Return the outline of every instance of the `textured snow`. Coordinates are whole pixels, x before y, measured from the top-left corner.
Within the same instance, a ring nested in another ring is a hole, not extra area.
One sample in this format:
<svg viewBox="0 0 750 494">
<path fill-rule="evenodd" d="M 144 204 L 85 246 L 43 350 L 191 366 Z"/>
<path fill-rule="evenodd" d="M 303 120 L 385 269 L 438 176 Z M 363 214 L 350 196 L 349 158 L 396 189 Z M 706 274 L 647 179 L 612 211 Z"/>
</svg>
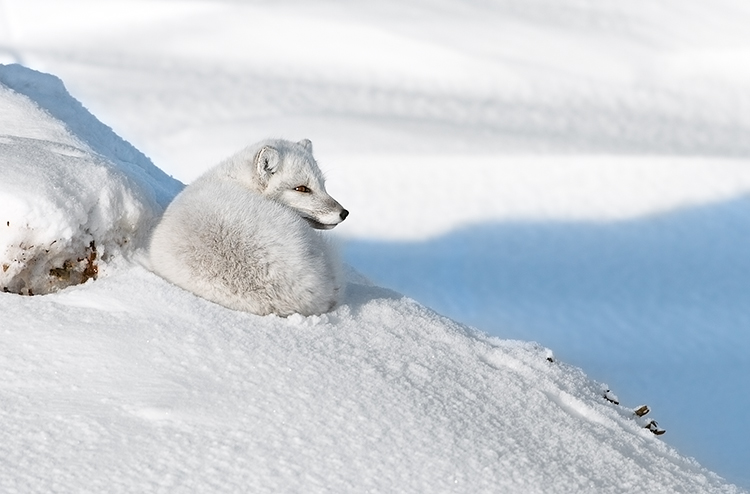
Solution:
<svg viewBox="0 0 750 494">
<path fill-rule="evenodd" d="M 684 489 L 726 493 L 735 490 L 691 460 L 682 457 L 636 423 L 631 411 L 603 400 L 604 388 L 586 377 L 579 369 L 549 360 L 550 351 L 531 343 L 504 341 L 479 334 L 396 293 L 370 285 L 350 283 L 345 304 L 330 314 L 312 317 L 260 317 L 225 309 L 177 288 L 135 264 L 124 261 L 100 279 L 50 295 L 29 297 L 4 292 L 0 298 L 3 310 L 1 445 L 0 485 L 4 492 L 206 490 L 227 492 L 304 490 L 461 491 L 521 489 L 525 492 L 599 492 L 629 488 L 647 491 Z M 50 183 L 32 190 L 22 181 L 5 185 L 32 206 L 57 206 L 58 222 L 73 219 L 82 224 L 78 202 L 59 203 L 54 184 L 69 185 L 90 169 L 92 157 L 75 148 L 85 161 L 50 160 L 39 149 L 48 148 L 63 123 L 39 112 L 31 100 L 5 89 L 5 101 L 25 123 L 38 119 L 52 129 L 47 137 L 41 129 L 32 147 L 16 144 L 22 137 L 9 134 L 14 159 L 2 158 L 3 173 L 23 163 L 29 174 Z M 133 235 L 133 223 L 114 220 L 137 206 L 152 206 L 138 184 L 114 173 L 97 176 L 98 189 L 76 188 L 81 198 L 108 203 L 109 216 L 95 215 L 94 227 L 108 224 L 114 235 Z M 60 240 L 88 239 L 83 229 L 67 229 Z M 129 192 L 130 202 L 110 200 L 111 187 Z"/>
<path fill-rule="evenodd" d="M 602 389 L 575 367 L 547 361 L 547 351 L 535 344 L 491 338 L 472 331 L 396 293 L 372 286 L 350 284 L 345 305 L 323 317 L 262 317 L 226 310 L 171 286 L 139 267 L 129 267 L 114 275 L 48 296 L 27 298 L 5 293 L 0 299 L 6 321 L 1 352 L 3 364 L 0 486 L 6 492 L 90 491 L 292 492 L 355 491 L 448 492 L 608 492 L 637 491 L 738 492 L 640 427 L 627 409 L 609 404 L 601 396 Z"/>
<path fill-rule="evenodd" d="M 557 366 L 570 361 L 607 384 L 628 408 L 648 402 L 653 417 L 669 431 L 653 444 L 670 445 L 731 480 L 748 487 L 747 375 L 750 371 L 748 256 L 748 115 L 747 56 L 750 44 L 748 7 L 738 0 L 696 1 L 481 1 L 273 2 L 111 0 L 107 2 L 32 0 L 0 3 L 0 61 L 14 61 L 61 76 L 76 98 L 184 183 L 243 146 L 264 137 L 312 138 L 330 190 L 353 214 L 332 233 L 342 239 L 346 259 L 359 271 L 453 318 L 499 336 L 538 341 L 554 350 Z M 22 128 L 46 127 L 37 137 L 56 142 L 73 127 L 72 134 L 139 185 L 130 192 L 154 196 L 160 206 L 180 187 L 152 169 L 145 174 L 113 158 L 109 144 L 96 147 L 91 122 L 75 127 L 77 110 L 61 116 L 63 92 L 52 90 L 53 98 L 35 103 L 65 124 L 16 117 L 12 137 L 29 135 Z M 56 327 L 69 336 L 98 310 L 126 317 L 152 305 L 100 293 L 92 287 L 150 276 L 127 263 L 109 266 L 97 282 L 44 297 L 1 299 L 34 304 L 59 297 L 81 317 L 75 325 L 30 319 L 33 327 Z M 505 491 L 532 492 L 539 461 L 568 461 L 519 449 L 515 454 L 531 456 L 528 488 L 515 466 L 502 471 L 516 482 Z M 30 382 L 28 390 L 4 400 L 29 417 L 45 408 L 19 405 L 31 396 L 43 403 L 48 392 Z M 36 354 L 22 354 L 16 344 L 3 353 L 3 373 Z M 613 407 L 601 401 L 599 384 L 591 395 L 567 393 L 588 406 Z M 129 341 L 108 361 L 131 360 L 140 342 Z M 60 469 L 77 463 L 43 456 L 37 468 Z M 95 421 L 84 407 L 73 404 L 57 425 L 74 415 Z M 703 492 L 703 487 L 667 485 L 647 490 Z M 619 491 L 619 474 L 598 484 L 600 491 Z M 638 441 L 619 451 L 632 460 L 642 454 Z M 185 378 L 186 395 L 210 388 Z M 177 449 L 164 447 L 158 455 L 168 463 Z M 29 321 L 6 327 L 26 336 Z M 535 364 L 543 350 L 525 343 Z M 92 447 L 87 454 L 115 454 L 113 449 Z M 106 389 L 137 389 L 135 380 Z M 563 397 L 555 405 L 581 411 Z M 572 482 L 574 466 L 556 482 Z M 94 338 L 80 337 L 79 354 Z M 195 448 L 210 448 L 191 435 Z M 71 375 L 83 371 L 71 359 Z M 157 406 L 144 413 L 164 417 Z M 190 306 L 179 316 L 191 320 Z M 24 449 L 11 439 L 12 452 Z"/>
<path fill-rule="evenodd" d="M 176 191 L 178 182 L 167 180 L 146 182 L 148 172 L 158 176 L 159 172 L 152 163 L 96 120 L 68 95 L 58 79 L 14 65 L 0 67 L 0 159 L 2 166 L 0 227 L 0 256 L 2 263 L 0 286 L 5 291 L 27 294 L 43 294 L 95 277 L 114 257 L 124 255 L 141 243 L 168 201 L 168 190 Z M 69 119 L 65 122 L 54 117 L 55 114 Z"/>
</svg>

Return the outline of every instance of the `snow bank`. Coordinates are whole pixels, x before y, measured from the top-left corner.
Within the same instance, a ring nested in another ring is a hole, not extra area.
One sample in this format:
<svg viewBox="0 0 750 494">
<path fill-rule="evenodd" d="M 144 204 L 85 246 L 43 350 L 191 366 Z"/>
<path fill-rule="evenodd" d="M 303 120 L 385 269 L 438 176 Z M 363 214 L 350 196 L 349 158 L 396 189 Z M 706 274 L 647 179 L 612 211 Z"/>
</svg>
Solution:
<svg viewBox="0 0 750 494">
<path fill-rule="evenodd" d="M 550 351 L 535 344 L 493 339 L 441 316 L 399 294 L 351 279 L 343 306 L 324 316 L 261 317 L 225 309 L 173 286 L 135 264 L 125 262 L 105 278 L 37 298 L 0 293 L 3 341 L 0 351 L 0 489 L 4 492 L 135 492 L 170 491 L 205 492 L 640 492 L 740 492 L 647 432 L 629 408 L 606 401 L 603 386 L 588 379 L 580 370 L 552 359 Z M 12 237 L 18 242 L 58 237 L 83 246 L 94 239 L 98 254 L 134 244 L 161 208 L 155 189 L 176 187 L 166 176 L 151 184 L 120 162 L 94 153 L 66 120 L 56 120 L 30 100 L 3 86 L 0 104 L 16 117 L 2 119 L 3 171 L 13 178 L 2 183 L 3 210 L 13 222 L 25 217 L 38 227 Z M 50 79 L 28 72 L 31 83 Z"/>
<path fill-rule="evenodd" d="M 750 366 L 748 283 L 746 209 L 736 200 L 748 193 L 750 75 L 750 10 L 744 0 L 526 1 L 419 0 L 267 2 L 112 0 L 29 0 L 0 3 L 0 60 L 16 60 L 61 77 L 71 93 L 174 176 L 187 182 L 249 142 L 264 136 L 313 139 L 331 189 L 353 213 L 334 233 L 356 239 L 388 240 L 388 244 L 357 246 L 349 260 L 383 284 L 400 277 L 410 285 L 389 285 L 444 313 L 496 334 L 540 341 L 593 376 L 609 382 L 626 402 L 646 400 L 669 431 L 662 439 L 748 489 L 750 456 L 749 398 L 736 390 L 746 389 Z M 424 248 L 429 254 L 402 272 L 399 262 Z M 463 177 L 476 173 L 484 175 L 472 184 Z M 709 417 L 696 403 L 711 403 Z M 423 245 L 394 242 L 425 238 Z M 686 222 L 684 212 L 705 218 Z M 667 345 L 651 345 L 651 334 Z M 346 34 L 345 44 L 329 41 Z M 573 263 L 585 259 L 583 273 Z M 368 54 L 366 66 L 356 53 Z"/>
<path fill-rule="evenodd" d="M 0 169 L 2 173 L 0 184 L 0 266 L 0 286 L 5 291 L 27 294 L 41 294 L 94 278 L 115 256 L 125 254 L 142 242 L 152 223 L 181 185 L 165 176 L 150 161 L 98 121 L 67 93 L 59 79 L 15 65 L 0 67 Z"/>
<path fill-rule="evenodd" d="M 5 375 L 0 394 L 4 406 L 0 413 L 0 488 L 6 492 L 90 491 L 125 492 L 518 492 L 739 492 L 693 462 L 683 457 L 637 423 L 630 409 L 606 402 L 599 385 L 571 366 L 546 360 L 550 352 L 534 344 L 485 337 L 385 288 L 350 283 L 344 305 L 323 317 L 263 317 L 227 310 L 172 286 L 136 266 L 104 279 L 45 297 L 0 296 L 4 316 L 12 322 L 4 334 L 0 357 Z"/>
</svg>

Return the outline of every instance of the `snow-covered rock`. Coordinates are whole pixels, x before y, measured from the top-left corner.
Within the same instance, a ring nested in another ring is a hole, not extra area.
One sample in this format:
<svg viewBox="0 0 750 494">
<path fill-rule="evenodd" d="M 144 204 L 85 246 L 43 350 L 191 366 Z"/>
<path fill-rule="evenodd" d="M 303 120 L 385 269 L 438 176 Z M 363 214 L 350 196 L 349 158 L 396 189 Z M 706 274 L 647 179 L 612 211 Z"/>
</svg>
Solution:
<svg viewBox="0 0 750 494">
<path fill-rule="evenodd" d="M 179 190 L 180 184 L 160 171 L 144 156 L 98 121 L 70 96 L 59 79 L 15 65 L 0 66 L 0 200 L 0 287 L 5 291 L 27 294 L 43 294 L 93 278 L 116 256 L 125 255 L 142 242 L 150 227 L 173 195 Z"/>
</svg>

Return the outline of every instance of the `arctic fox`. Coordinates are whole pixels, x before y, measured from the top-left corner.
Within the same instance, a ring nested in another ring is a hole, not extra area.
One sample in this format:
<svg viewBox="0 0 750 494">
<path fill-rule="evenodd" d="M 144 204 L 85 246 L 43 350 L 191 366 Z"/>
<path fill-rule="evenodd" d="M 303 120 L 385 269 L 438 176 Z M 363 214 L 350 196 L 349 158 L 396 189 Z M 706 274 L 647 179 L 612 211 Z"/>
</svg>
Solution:
<svg viewBox="0 0 750 494">
<path fill-rule="evenodd" d="M 323 177 L 312 154 L 312 144 L 308 139 L 296 143 L 283 140 L 267 140 L 248 147 L 211 169 L 183 190 L 172 202 L 152 234 L 149 252 L 151 268 L 167 280 L 204 298 L 230 308 L 262 315 L 273 313 L 284 316 L 296 313 L 307 315 L 323 313 L 334 309 L 342 295 L 342 268 L 335 252 L 315 229 L 331 229 L 344 220 L 349 213 L 326 192 Z"/>
</svg>

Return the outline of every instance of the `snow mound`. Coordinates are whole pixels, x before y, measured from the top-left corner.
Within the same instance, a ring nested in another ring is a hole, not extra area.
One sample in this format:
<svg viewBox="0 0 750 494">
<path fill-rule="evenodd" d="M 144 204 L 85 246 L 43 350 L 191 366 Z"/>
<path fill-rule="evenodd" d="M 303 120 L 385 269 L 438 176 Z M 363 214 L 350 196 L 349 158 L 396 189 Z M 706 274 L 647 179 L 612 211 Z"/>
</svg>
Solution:
<svg viewBox="0 0 750 494">
<path fill-rule="evenodd" d="M 0 286 L 5 291 L 24 294 L 43 294 L 94 278 L 115 255 L 126 254 L 141 244 L 153 223 L 181 185 L 160 172 L 150 161 L 98 121 L 67 93 L 59 79 L 15 65 L 0 67 L 0 192 Z"/>
<path fill-rule="evenodd" d="M 546 492 L 741 492 L 692 460 L 681 456 L 646 429 L 633 410 L 607 400 L 604 386 L 588 379 L 581 370 L 556 361 L 550 351 L 535 344 L 490 338 L 438 314 L 397 293 L 364 283 L 351 275 L 343 305 L 323 316 L 262 317 L 226 309 L 179 289 L 134 263 L 124 262 L 109 277 L 42 297 L 22 297 L 0 293 L 3 341 L 0 356 L 0 492 Z M 154 193 L 159 184 L 167 190 L 174 185 L 166 176 L 151 185 L 129 167 L 92 150 L 65 120 L 54 119 L 31 100 L 0 86 L 0 106 L 7 110 L 2 121 L 2 189 L 5 251 L 14 242 L 29 249 L 26 260 L 4 270 L 27 275 L 88 277 L 100 258 L 136 245 L 162 207 Z M 75 268 L 49 267 L 50 252 L 84 264 Z"/>
<path fill-rule="evenodd" d="M 570 365 L 548 360 L 550 352 L 535 344 L 487 337 L 437 314 L 406 297 L 378 287 L 349 283 L 344 305 L 323 316 L 264 317 L 228 310 L 170 285 L 138 266 L 90 284 L 79 286 L 45 297 L 26 298 L 0 294 L 4 316 L 13 322 L 4 333 L 0 356 L 0 371 L 8 376 L 0 387 L 0 457 L 0 490 L 26 492 L 75 491 L 140 492 L 564 492 L 741 492 L 681 455 L 639 424 L 632 409 L 610 403 L 603 396 L 604 388 Z"/>
</svg>

